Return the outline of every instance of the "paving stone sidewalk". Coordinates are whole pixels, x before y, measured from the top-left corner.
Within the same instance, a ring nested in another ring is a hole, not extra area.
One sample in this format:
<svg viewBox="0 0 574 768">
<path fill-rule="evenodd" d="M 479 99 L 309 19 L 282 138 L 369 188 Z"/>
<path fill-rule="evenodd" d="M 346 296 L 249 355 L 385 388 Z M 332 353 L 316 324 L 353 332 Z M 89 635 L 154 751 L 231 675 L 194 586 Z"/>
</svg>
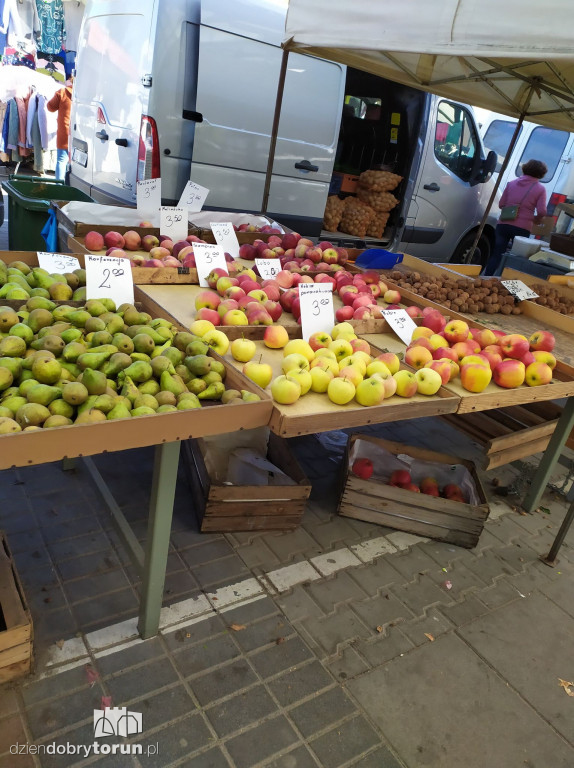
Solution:
<svg viewBox="0 0 574 768">
<path fill-rule="evenodd" d="M 548 551 L 566 508 L 565 500 L 550 491 L 536 514 L 524 516 L 513 510 L 526 483 L 520 465 L 484 475 L 493 513 L 474 551 L 416 538 L 335 515 L 343 435 L 335 432 L 319 443 L 313 436 L 291 442 L 313 483 L 313 495 L 301 527 L 291 534 L 204 535 L 197 532 L 184 471 L 178 487 L 165 593 L 167 605 L 256 577 L 279 587 L 230 608 L 210 613 L 150 640 L 99 653 L 68 670 L 40 679 L 52 643 L 106 627 L 137 615 L 139 584 L 98 497 L 81 472 L 65 473 L 55 464 L 0 474 L 0 528 L 6 530 L 34 617 L 38 673 L 34 679 L 0 689 L 0 768 L 79 765 L 210 768 L 500 768 L 559 768 L 574 765 L 574 700 L 558 680 L 574 680 L 572 641 L 574 634 L 574 536 L 569 534 L 556 569 L 540 563 L 539 555 Z M 157 746 L 156 756 L 14 756 L 8 751 L 13 743 L 93 745 L 92 710 L 101 706 L 102 696 L 143 715 L 143 734 L 117 742 Z M 139 537 L 144 538 L 153 453 L 143 450 L 97 458 L 99 466 Z M 435 418 L 364 430 L 410 444 L 442 447 L 455 455 L 476 458 L 477 446 Z M 303 571 L 309 565 L 313 578 L 291 585 L 270 577 L 286 568 Z M 384 536 L 386 554 L 364 558 L 360 552 L 379 551 Z"/>
</svg>

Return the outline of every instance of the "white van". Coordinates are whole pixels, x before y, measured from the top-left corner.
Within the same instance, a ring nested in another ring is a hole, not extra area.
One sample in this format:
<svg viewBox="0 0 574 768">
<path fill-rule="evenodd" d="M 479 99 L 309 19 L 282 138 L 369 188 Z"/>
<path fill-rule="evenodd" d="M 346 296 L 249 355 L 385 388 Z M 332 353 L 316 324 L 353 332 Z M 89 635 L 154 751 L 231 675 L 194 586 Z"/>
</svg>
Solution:
<svg viewBox="0 0 574 768">
<path fill-rule="evenodd" d="M 541 181 L 545 185 L 549 216 L 554 214 L 554 208 L 559 203 L 574 202 L 574 134 L 542 126 L 528 122 L 523 122 L 518 139 L 500 185 L 501 192 L 508 183 L 522 175 L 521 166 L 530 159 L 542 160 L 548 167 L 548 172 Z M 497 161 L 495 173 L 499 172 L 516 127 L 517 119 L 496 113 L 485 111 L 480 127 L 481 137 L 486 148 L 497 153 Z"/>
<path fill-rule="evenodd" d="M 163 204 L 175 204 L 189 178 L 210 189 L 206 209 L 260 212 L 282 52 L 286 2 L 277 0 L 88 0 L 79 41 L 71 122 L 71 183 L 102 203 L 135 205 L 137 180 L 161 176 Z M 314 57 L 290 54 L 268 206 L 269 215 L 301 233 L 318 237 L 334 169 L 355 173 L 381 165 L 405 177 L 396 194 L 402 202 L 393 212 L 380 244 L 433 260 L 459 259 L 471 244 L 492 187 L 488 181 L 495 158 L 485 156 L 471 108 Z M 487 257 L 494 230 L 493 216 L 480 243 L 483 261 Z"/>
</svg>

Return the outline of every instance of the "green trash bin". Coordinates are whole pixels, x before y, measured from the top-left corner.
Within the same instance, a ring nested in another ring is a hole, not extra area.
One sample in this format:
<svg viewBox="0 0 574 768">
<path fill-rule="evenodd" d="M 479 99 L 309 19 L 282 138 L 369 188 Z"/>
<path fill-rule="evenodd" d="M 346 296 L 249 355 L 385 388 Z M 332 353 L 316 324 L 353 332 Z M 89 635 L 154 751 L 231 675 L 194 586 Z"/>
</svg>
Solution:
<svg viewBox="0 0 574 768">
<path fill-rule="evenodd" d="M 8 237 L 10 250 L 33 251 L 41 251 L 46 250 L 46 244 L 41 232 L 47 222 L 51 200 L 95 202 L 92 198 L 75 188 L 68 186 L 63 182 L 47 177 L 31 177 L 23 175 L 11 175 L 7 181 L 1 183 L 8 196 Z"/>
</svg>

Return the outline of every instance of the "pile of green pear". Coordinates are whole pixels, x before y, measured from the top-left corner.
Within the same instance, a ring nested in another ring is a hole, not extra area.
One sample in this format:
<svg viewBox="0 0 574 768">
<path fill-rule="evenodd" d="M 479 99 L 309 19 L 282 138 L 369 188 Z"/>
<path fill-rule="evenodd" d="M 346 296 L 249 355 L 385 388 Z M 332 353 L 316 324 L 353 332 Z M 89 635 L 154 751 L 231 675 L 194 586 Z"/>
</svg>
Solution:
<svg viewBox="0 0 574 768">
<path fill-rule="evenodd" d="M 200 408 L 215 403 L 238 403 L 259 400 L 259 396 L 246 390 L 225 389 L 225 366 L 209 354 L 209 345 L 189 332 L 179 331 L 166 319 L 155 319 L 128 303 L 118 307 L 109 299 L 89 300 L 80 308 L 54 302 L 41 296 L 33 296 L 18 310 L 0 305 L 0 435 L 78 424 L 85 424 Z"/>
<path fill-rule="evenodd" d="M 55 301 L 86 301 L 86 275 L 84 269 L 78 269 L 66 274 L 51 274 L 45 270 L 38 267 L 31 267 L 20 261 L 15 261 L 7 264 L 0 259 L 0 299 L 15 300 L 26 300 L 31 297 L 38 296 Z"/>
</svg>

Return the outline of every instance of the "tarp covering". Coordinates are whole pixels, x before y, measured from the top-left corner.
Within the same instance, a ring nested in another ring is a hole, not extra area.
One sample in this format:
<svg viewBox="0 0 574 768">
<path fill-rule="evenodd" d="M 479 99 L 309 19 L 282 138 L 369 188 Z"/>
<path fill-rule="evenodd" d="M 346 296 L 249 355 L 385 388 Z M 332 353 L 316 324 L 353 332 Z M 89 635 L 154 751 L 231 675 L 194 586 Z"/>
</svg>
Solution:
<svg viewBox="0 0 574 768">
<path fill-rule="evenodd" d="M 561 130 L 574 131 L 574 0 L 354 0 L 347 2 L 328 0 L 289 0 L 284 47 L 333 60 L 416 88 L 518 118 L 531 97 L 525 116 L 528 120 Z"/>
</svg>

